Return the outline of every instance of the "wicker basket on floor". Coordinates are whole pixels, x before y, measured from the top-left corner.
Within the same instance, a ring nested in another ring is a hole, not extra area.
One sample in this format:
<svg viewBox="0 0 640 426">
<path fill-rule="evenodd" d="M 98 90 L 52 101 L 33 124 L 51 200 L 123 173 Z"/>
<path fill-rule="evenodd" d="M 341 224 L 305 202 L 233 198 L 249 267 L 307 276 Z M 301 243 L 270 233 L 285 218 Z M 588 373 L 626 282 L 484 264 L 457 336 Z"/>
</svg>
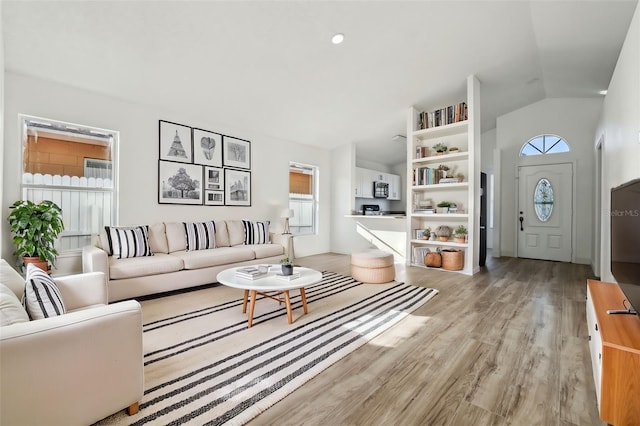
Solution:
<svg viewBox="0 0 640 426">
<path fill-rule="evenodd" d="M 442 269 L 449 270 L 462 270 L 464 266 L 464 250 L 459 250 L 447 249 L 441 251 L 442 261 Z"/>
</svg>

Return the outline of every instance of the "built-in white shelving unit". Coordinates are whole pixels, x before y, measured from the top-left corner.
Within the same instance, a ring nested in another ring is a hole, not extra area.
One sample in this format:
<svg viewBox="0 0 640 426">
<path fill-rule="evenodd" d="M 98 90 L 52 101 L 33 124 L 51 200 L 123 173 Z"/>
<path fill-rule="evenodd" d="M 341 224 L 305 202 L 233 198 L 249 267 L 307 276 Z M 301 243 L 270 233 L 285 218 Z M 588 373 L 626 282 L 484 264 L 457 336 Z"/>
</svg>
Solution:
<svg viewBox="0 0 640 426">
<path fill-rule="evenodd" d="M 458 272 L 470 275 L 478 271 L 480 187 L 480 139 L 479 82 L 473 74 L 466 79 L 466 98 L 453 99 L 450 105 L 465 102 L 467 107 L 467 119 L 449 124 L 423 129 L 419 128 L 420 113 L 444 107 L 447 105 L 434 105 L 414 106 L 409 109 L 407 124 L 407 213 L 407 233 L 410 237 L 407 244 L 407 264 L 424 267 L 424 260 L 414 258 L 414 247 L 428 247 L 432 250 L 451 248 L 464 251 L 464 268 Z M 468 229 L 467 243 L 458 243 L 453 241 L 453 235 L 449 241 L 416 239 L 416 230 L 430 227 L 432 231 L 441 225 L 447 225 L 453 229 L 462 224 Z M 416 176 L 427 168 L 436 169 L 441 165 L 449 166 L 449 173 L 459 178 L 459 182 L 425 184 Z M 454 202 L 458 209 L 455 213 L 438 213 L 428 214 L 415 211 L 419 204 L 422 208 L 429 202 L 434 208 L 442 201 Z M 444 143 L 448 148 L 456 147 L 459 151 L 437 155 L 433 148 L 436 143 Z"/>
</svg>

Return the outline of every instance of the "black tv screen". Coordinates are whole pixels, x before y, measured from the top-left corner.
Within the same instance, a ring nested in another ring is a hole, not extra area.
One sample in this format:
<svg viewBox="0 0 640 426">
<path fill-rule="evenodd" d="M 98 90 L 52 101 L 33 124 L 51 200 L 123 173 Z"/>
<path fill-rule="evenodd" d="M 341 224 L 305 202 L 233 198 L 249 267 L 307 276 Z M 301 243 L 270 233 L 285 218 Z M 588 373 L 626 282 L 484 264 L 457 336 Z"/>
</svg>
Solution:
<svg viewBox="0 0 640 426">
<path fill-rule="evenodd" d="M 611 225 L 611 272 L 624 294 L 629 304 L 626 308 L 631 308 L 640 313 L 640 178 L 611 189 L 611 209 L 610 213 Z"/>
</svg>

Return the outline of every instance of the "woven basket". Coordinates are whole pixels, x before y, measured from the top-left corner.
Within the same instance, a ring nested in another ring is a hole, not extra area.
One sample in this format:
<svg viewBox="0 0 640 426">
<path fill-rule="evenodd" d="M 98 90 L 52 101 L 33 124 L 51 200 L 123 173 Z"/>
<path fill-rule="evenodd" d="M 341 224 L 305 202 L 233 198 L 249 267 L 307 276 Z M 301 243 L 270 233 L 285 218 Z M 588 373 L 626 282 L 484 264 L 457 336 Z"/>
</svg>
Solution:
<svg viewBox="0 0 640 426">
<path fill-rule="evenodd" d="M 460 250 L 441 250 L 442 262 L 442 269 L 449 270 L 462 270 L 464 265 L 464 251 Z"/>
</svg>

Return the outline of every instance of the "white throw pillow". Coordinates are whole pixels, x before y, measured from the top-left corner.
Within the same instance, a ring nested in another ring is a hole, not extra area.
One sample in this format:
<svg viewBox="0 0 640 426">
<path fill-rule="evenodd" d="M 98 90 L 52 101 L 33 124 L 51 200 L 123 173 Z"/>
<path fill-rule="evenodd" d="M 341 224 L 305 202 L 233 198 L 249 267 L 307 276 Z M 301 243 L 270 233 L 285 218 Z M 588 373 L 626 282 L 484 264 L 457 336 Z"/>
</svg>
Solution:
<svg viewBox="0 0 640 426">
<path fill-rule="evenodd" d="M 32 264 L 28 264 L 27 267 L 25 289 L 23 304 L 31 319 L 41 319 L 61 315 L 67 312 L 63 302 L 60 292 L 52 278 L 45 272 Z"/>
<path fill-rule="evenodd" d="M 29 320 L 28 314 L 13 291 L 0 282 L 0 326 L 6 326 L 17 323 L 28 322 Z"/>
<path fill-rule="evenodd" d="M 196 223 L 183 223 L 187 242 L 186 249 L 188 251 L 210 249 L 216 248 L 215 234 L 216 229 L 213 221 L 208 222 Z"/>
<path fill-rule="evenodd" d="M 265 244 L 269 243 L 269 229 L 270 221 L 254 222 L 243 220 L 244 232 L 244 244 Z"/>
</svg>

